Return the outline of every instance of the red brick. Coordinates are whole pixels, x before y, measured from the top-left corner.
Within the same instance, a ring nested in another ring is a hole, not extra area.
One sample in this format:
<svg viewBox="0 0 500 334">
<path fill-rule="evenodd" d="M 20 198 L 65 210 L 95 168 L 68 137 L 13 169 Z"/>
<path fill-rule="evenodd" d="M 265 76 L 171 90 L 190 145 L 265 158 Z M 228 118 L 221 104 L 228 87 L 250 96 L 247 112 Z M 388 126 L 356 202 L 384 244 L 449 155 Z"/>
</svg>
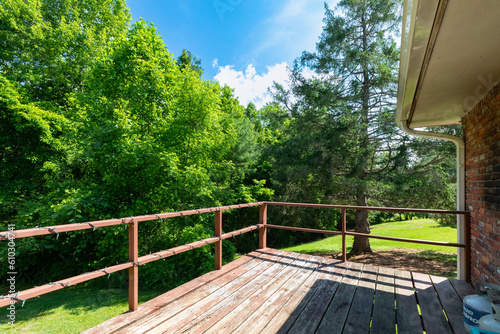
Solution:
<svg viewBox="0 0 500 334">
<path fill-rule="evenodd" d="M 496 271 L 500 266 L 500 204 L 500 84 L 498 84 L 471 110 L 462 118 L 462 122 L 466 154 L 465 166 L 466 170 L 466 205 L 471 214 L 471 253 L 472 277 L 473 283 L 479 280 L 500 284 L 500 274 Z"/>
</svg>

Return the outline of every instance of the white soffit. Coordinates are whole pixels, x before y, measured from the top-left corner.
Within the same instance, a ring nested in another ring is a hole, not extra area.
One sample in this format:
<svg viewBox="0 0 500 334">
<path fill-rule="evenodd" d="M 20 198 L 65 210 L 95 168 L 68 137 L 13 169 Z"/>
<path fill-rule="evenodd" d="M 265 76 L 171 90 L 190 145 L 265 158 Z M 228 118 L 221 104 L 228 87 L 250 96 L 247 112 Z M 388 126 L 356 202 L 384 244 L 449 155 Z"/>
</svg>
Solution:
<svg viewBox="0 0 500 334">
<path fill-rule="evenodd" d="M 414 111 L 408 125 L 412 128 L 454 124 L 459 123 L 461 119 L 500 79 L 500 0 L 449 0 L 444 8 L 444 14 L 428 63 L 424 64 L 425 57 L 439 5 L 439 0 L 422 0 L 405 2 L 399 84 L 398 99 L 397 122 L 408 121 L 413 103 Z M 414 94 L 419 87 L 416 99 Z"/>
</svg>

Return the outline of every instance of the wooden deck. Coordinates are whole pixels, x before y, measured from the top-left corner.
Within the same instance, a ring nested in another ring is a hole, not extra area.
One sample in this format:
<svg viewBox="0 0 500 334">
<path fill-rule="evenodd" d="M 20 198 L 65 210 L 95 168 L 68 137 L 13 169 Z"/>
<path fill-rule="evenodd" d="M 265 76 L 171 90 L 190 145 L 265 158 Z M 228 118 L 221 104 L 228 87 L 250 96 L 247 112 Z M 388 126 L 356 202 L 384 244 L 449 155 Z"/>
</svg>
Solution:
<svg viewBox="0 0 500 334">
<path fill-rule="evenodd" d="M 135 312 L 125 313 L 96 326 L 85 333 L 238 333 L 402 333 L 463 333 L 462 298 L 474 292 L 471 286 L 463 281 L 398 270 L 348 262 L 344 263 L 325 258 L 270 249 L 255 251 L 226 265 L 220 270 L 208 273 L 142 305 Z"/>
</svg>

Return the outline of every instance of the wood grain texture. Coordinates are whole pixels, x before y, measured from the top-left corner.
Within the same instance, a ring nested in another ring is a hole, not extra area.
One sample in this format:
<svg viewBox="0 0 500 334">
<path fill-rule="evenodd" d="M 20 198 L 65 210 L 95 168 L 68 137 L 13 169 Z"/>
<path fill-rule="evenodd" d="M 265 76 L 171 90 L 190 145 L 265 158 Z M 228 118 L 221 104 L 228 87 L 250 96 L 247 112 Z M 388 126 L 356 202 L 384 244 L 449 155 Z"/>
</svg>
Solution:
<svg viewBox="0 0 500 334">
<path fill-rule="evenodd" d="M 270 321 L 276 322 L 275 316 L 282 307 L 294 294 L 303 284 L 307 284 L 307 281 L 317 277 L 317 268 L 321 265 L 325 258 L 312 258 L 311 260 L 304 264 L 303 268 L 299 269 L 296 274 L 290 280 L 271 296 L 252 314 L 242 323 L 238 327 L 235 332 L 243 332 L 247 334 L 256 334 L 262 331 Z"/>
<path fill-rule="evenodd" d="M 134 312 L 127 312 L 110 319 L 84 332 L 86 334 L 95 334 L 104 332 L 111 333 L 134 323 L 146 315 L 157 311 L 169 303 L 197 289 L 238 268 L 239 270 L 238 274 L 245 272 L 258 264 L 257 258 L 262 255 L 261 251 L 256 251 L 248 254 L 226 265 L 219 271 L 213 271 L 201 276 L 200 277 L 174 289 L 143 304 L 139 306 L 138 310 Z"/>
<path fill-rule="evenodd" d="M 361 264 L 347 262 L 348 268 L 337 291 L 324 315 L 320 324 L 317 330 L 317 333 L 341 333 L 347 318 L 358 283 L 362 271 L 363 265 Z"/>
<path fill-rule="evenodd" d="M 247 286 L 232 293 L 227 293 L 227 298 L 217 305 L 213 305 L 211 309 L 195 319 L 193 319 L 183 327 L 177 327 L 175 331 L 164 331 L 164 333 L 175 333 L 179 332 L 194 333 L 201 333 L 206 331 L 211 332 L 213 327 L 219 327 L 223 333 L 225 328 L 241 322 L 244 317 L 241 313 L 246 312 L 245 308 L 254 303 L 258 303 L 258 298 L 261 294 L 261 291 L 274 282 L 282 280 L 286 280 L 287 276 L 290 272 L 290 264 L 294 263 L 299 253 L 294 255 L 285 257 L 260 276 L 248 283 Z M 228 321 L 220 321 L 224 319 Z"/>
<path fill-rule="evenodd" d="M 374 299 L 372 319 L 371 332 L 374 333 L 384 333 L 389 334 L 396 333 L 396 311 L 395 304 L 394 273 L 394 269 L 380 267 L 378 272 L 375 296 Z"/>
<path fill-rule="evenodd" d="M 437 334 L 452 333 L 451 328 L 446 318 L 435 290 L 430 279 L 429 275 L 416 273 L 412 273 L 413 282 L 415 287 L 423 321 L 424 329 L 428 334 Z"/>
<path fill-rule="evenodd" d="M 240 324 L 244 322 L 268 299 L 285 285 L 287 285 L 294 275 L 300 271 L 305 270 L 311 272 L 311 267 L 317 266 L 317 261 L 318 259 L 309 255 L 300 255 L 276 276 L 268 280 L 266 284 L 262 285 L 259 289 L 254 291 L 252 295 L 245 298 L 228 314 L 220 321 L 218 321 L 204 333 L 235 333 Z M 188 333 L 194 333 L 201 332 L 197 328 L 193 328 Z M 242 331 L 246 333 L 246 329 Z M 253 324 L 249 325 L 253 327 Z"/>
<path fill-rule="evenodd" d="M 344 328 L 343 333 L 351 333 L 355 334 L 360 333 L 368 333 L 370 329 L 370 324 L 372 312 L 372 303 L 374 296 L 377 279 L 378 267 L 369 265 L 365 265 L 361 274 L 359 282 L 354 297 Z"/>
<path fill-rule="evenodd" d="M 295 290 L 291 297 L 286 300 L 279 310 L 261 331 L 261 333 L 271 333 L 286 332 L 287 329 L 291 327 L 300 314 L 301 312 L 312 296 L 309 292 L 314 285 L 320 274 L 319 270 L 315 270 L 300 286 L 299 288 Z"/>
<path fill-rule="evenodd" d="M 464 326 L 464 320 L 462 302 L 461 298 L 460 298 L 450 282 L 447 278 L 440 277 L 434 276 L 430 276 L 439 299 L 448 319 L 451 327 L 454 333 L 459 334 L 465 334 L 467 333 Z"/>
<path fill-rule="evenodd" d="M 305 334 L 314 331 L 319 325 L 322 319 L 318 316 L 325 313 L 345 273 L 345 267 L 336 266 L 337 262 L 329 262 L 331 263 L 326 263 L 318 268 L 319 275 L 314 286 L 308 293 L 313 295 L 309 303 L 307 303 L 299 316 L 292 326 L 287 332 L 291 334 Z"/>
<path fill-rule="evenodd" d="M 422 334 L 423 332 L 421 320 L 418 309 L 411 274 L 409 271 L 395 270 L 395 282 L 396 304 L 396 323 L 397 321 L 398 334 Z"/>
<path fill-rule="evenodd" d="M 107 321 L 84 333 L 245 333 L 378 333 L 387 334 L 396 332 L 405 334 L 438 333 L 463 333 L 461 311 L 463 297 L 473 291 L 471 285 L 461 281 L 392 269 L 348 262 L 344 263 L 336 260 L 266 248 L 251 253 L 217 270 L 206 274 L 140 306 L 136 312 L 126 313 Z"/>
<path fill-rule="evenodd" d="M 171 303 L 154 314 L 144 318 L 122 332 L 129 333 L 163 332 L 163 329 L 170 329 L 175 330 L 184 323 L 184 319 L 192 319 L 196 317 L 201 316 L 215 304 L 221 301 L 227 296 L 227 292 L 232 290 L 237 291 L 255 278 L 265 277 L 264 272 L 271 276 L 278 268 L 275 264 L 282 259 L 279 251 L 275 257 L 271 254 L 265 253 L 258 258 L 262 262 L 251 270 L 242 273 L 238 275 L 225 275 L 215 281 L 200 288 L 194 293 L 189 294 Z"/>
</svg>

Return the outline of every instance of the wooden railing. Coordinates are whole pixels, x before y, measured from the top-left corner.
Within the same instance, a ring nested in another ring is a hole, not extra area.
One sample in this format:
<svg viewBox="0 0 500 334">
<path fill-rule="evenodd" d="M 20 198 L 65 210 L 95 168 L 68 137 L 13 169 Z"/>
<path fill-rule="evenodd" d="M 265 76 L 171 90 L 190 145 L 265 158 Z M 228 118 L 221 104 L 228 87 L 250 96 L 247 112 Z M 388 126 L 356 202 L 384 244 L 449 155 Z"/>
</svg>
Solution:
<svg viewBox="0 0 500 334">
<path fill-rule="evenodd" d="M 2 296 L 0 300 L 0 307 L 6 306 L 14 302 L 23 302 L 28 299 L 116 272 L 127 269 L 129 270 L 129 309 L 134 312 L 138 307 L 138 266 L 211 244 L 215 244 L 215 270 L 222 269 L 222 240 L 259 229 L 259 249 L 267 248 L 267 229 L 271 228 L 316 233 L 342 235 L 342 261 L 346 262 L 346 235 L 366 237 L 405 242 L 464 248 L 466 249 L 466 275 L 468 282 L 470 278 L 470 213 L 466 211 L 436 210 L 420 209 L 373 207 L 275 202 L 258 202 L 192 210 L 105 220 L 18 230 L 2 232 L 0 234 L 0 240 L 9 240 L 43 235 L 64 233 L 73 231 L 98 228 L 124 224 L 128 225 L 129 237 L 129 261 L 62 280 L 19 292 L 15 295 Z M 346 210 L 367 210 L 393 212 L 408 212 L 465 215 L 466 240 L 465 244 L 380 236 L 347 231 L 346 226 Z M 138 226 L 140 222 L 199 214 L 215 212 L 215 236 L 151 254 L 138 257 Z M 267 224 L 267 206 L 288 206 L 318 208 L 337 209 L 341 211 L 341 231 L 324 230 Z M 251 207 L 260 206 L 259 223 L 245 228 L 222 234 L 222 211 Z"/>
</svg>

